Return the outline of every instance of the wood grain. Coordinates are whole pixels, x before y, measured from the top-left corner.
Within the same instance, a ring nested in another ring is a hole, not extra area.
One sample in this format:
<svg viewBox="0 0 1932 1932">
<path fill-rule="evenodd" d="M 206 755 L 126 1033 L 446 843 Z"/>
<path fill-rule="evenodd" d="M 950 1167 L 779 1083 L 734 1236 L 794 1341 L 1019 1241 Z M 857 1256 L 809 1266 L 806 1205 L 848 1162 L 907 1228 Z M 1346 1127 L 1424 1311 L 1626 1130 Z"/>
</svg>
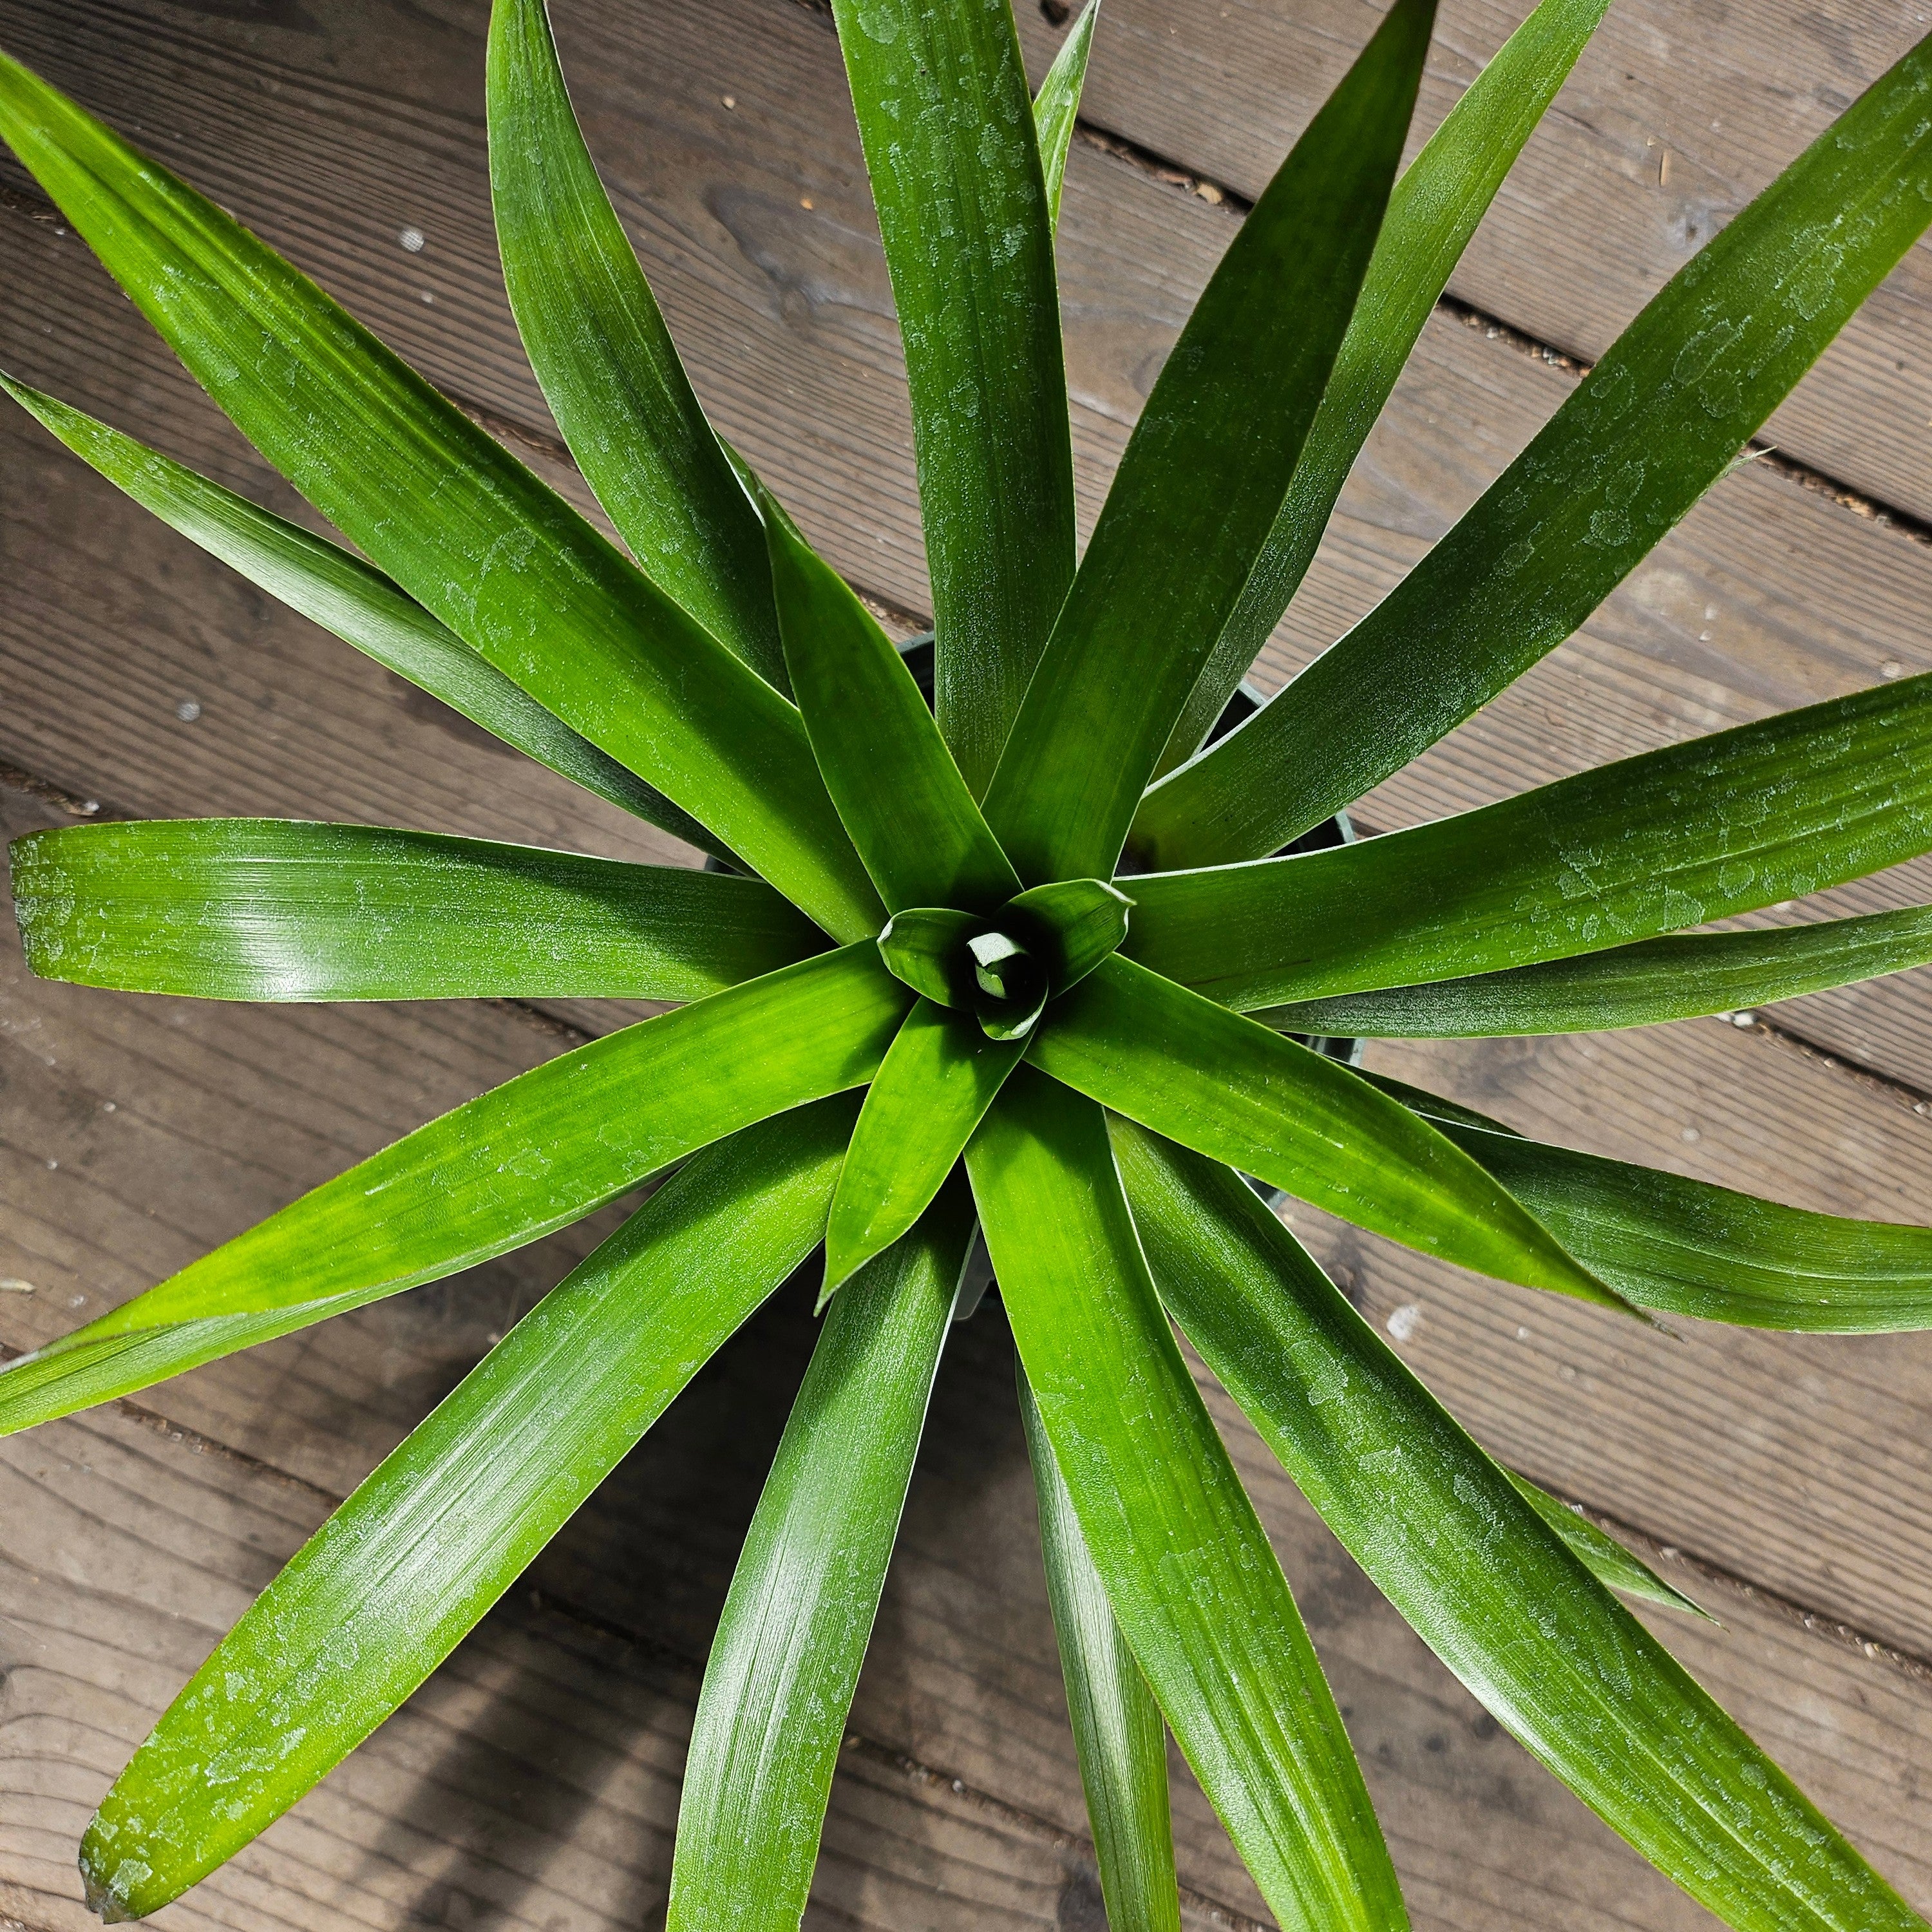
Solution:
<svg viewBox="0 0 1932 1932">
<path fill-rule="evenodd" d="M 1687 10 L 1664 0 L 1616 0 L 1450 281 L 1452 295 L 1568 353 L 1594 359 L 1664 282 L 1927 30 L 1916 10 L 1850 0 L 1820 9 L 1774 0 Z M 1253 197 L 1372 31 L 1379 8 L 1356 0 L 1107 0 L 1082 104 L 1083 118 L 1194 173 Z M 1768 434 L 1787 452 L 1864 491 L 1924 516 L 1932 504 L 1932 252 L 1916 247 L 1773 420 Z M 1445 0 L 1410 146 L 1418 147 L 1528 9 L 1523 0 Z M 1061 38 L 1036 4 L 1015 9 L 1036 78 Z"/>
</svg>

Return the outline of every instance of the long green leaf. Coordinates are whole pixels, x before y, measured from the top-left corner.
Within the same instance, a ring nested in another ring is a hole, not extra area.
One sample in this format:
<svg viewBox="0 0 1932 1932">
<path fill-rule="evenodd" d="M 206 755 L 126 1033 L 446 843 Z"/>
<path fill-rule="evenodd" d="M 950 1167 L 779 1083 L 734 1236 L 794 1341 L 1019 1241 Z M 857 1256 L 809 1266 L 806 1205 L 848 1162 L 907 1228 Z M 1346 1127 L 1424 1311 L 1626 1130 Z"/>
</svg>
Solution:
<svg viewBox="0 0 1932 1932">
<path fill-rule="evenodd" d="M 1670 1585 L 1638 1558 L 1580 1514 L 1516 1472 L 1504 1470 L 1511 1485 L 1598 1581 L 1622 1594 L 1711 1619 L 1702 1607 Z"/>
<path fill-rule="evenodd" d="M 278 516 L 70 406 L 0 374 L 0 386 L 64 445 L 138 503 L 269 594 L 526 754 L 621 808 L 720 856 L 730 856 L 728 847 L 669 800 L 576 733 L 382 574 L 349 552 Z"/>
<path fill-rule="evenodd" d="M 1806 1210 L 1679 1175 L 1530 1140 L 1480 1114 L 1400 1082 L 1362 1076 L 1434 1124 L 1550 1228 L 1570 1252 L 1631 1302 L 1660 1312 L 1784 1330 L 1851 1334 L 1906 1331 L 1932 1328 L 1932 1228 L 1848 1219 Z"/>
<path fill-rule="evenodd" d="M 1025 1050 L 1026 1041 L 990 1039 L 973 1015 L 946 1009 L 922 998 L 908 1016 L 870 1084 L 833 1201 L 828 1226 L 824 1293 L 828 1297 L 867 1262 L 906 1234 L 939 1193 L 986 1111 Z"/>
<path fill-rule="evenodd" d="M 1624 1028 L 1730 1012 L 1845 985 L 1932 962 L 1932 908 L 1918 907 L 1783 928 L 1671 937 L 1502 971 L 1291 1004 L 1260 1010 L 1254 1016 L 1280 1030 L 1346 1036 L 1476 1036 L 1552 1034 Z"/>
<path fill-rule="evenodd" d="M 1898 1932 L 1924 1926 L 1778 1770 L 1571 1554 L 1508 1479 L 1446 1414 L 1237 1175 L 1123 1124 L 1114 1144 L 1156 1283 L 1180 1326 L 1355 1560 L 1470 1690 L 1540 1760 L 1649 1858 L 1740 1932 Z"/>
<path fill-rule="evenodd" d="M 1076 123 L 1079 103 L 1101 0 L 1088 0 L 1052 64 L 1034 99 L 1034 111 L 1050 224 L 1057 228 L 1066 162 Z"/>
<path fill-rule="evenodd" d="M 28 968 L 40 976 L 127 990 L 259 1000 L 596 997 L 694 1000 L 824 950 L 824 935 L 772 888 L 754 879 L 407 831 L 257 818 L 76 826 L 28 835 L 10 848 L 13 896 Z"/>
<path fill-rule="evenodd" d="M 926 905 L 988 912 L 1020 890 L 1020 882 L 989 830 L 902 657 L 849 586 L 814 552 L 777 502 L 765 493 L 765 524 L 784 650 L 794 687 L 816 759 L 842 818 L 890 912 Z"/>
<path fill-rule="evenodd" d="M 1431 1126 L 1337 1064 L 1115 956 L 1048 1010 L 1028 1053 L 1033 1064 L 1101 1104 L 1354 1223 L 1421 1250 L 1504 1280 L 1623 1306 L 1486 1172 Z"/>
<path fill-rule="evenodd" d="M 525 347 L 556 421 L 583 473 L 645 572 L 716 638 L 769 682 L 784 690 L 785 670 L 767 568 L 762 524 L 705 418 L 642 270 L 595 169 L 568 99 L 542 0 L 494 0 L 490 20 L 486 78 L 490 178 L 496 230 L 509 301 Z"/>
<path fill-rule="evenodd" d="M 1080 1527 L 1118 1622 L 1184 1754 L 1277 1920 L 1290 1932 L 1400 1932 L 1408 1922 L 1394 1874 L 1345 1731 L 1285 1579 L 1180 1353 L 1150 1280 L 1097 1107 L 1030 1070 L 1022 1070 L 1004 1089 L 968 1150 L 973 1189 L 1021 1360 Z"/>
<path fill-rule="evenodd" d="M 708 1143 L 781 1111 L 865 1083 L 883 1056 L 911 998 L 863 942 L 590 1042 L 458 1107 L 319 1187 L 118 1310 L 0 1370 L 0 1435 L 138 1389 L 233 1348 L 452 1273 L 565 1226 Z"/>
<path fill-rule="evenodd" d="M 1528 447 L 1402 584 L 1358 626 L 1244 725 L 1158 786 L 1137 815 L 1133 843 L 1144 862 L 1165 868 L 1262 856 L 1360 796 L 1477 710 L 1572 632 L 1712 484 L 1932 218 L 1932 43 L 1922 42 L 1868 90 L 1801 158 L 1694 257 L 1638 316 Z"/>
<path fill-rule="evenodd" d="M 1358 302 L 1319 408 L 1274 526 L 1156 769 L 1157 777 L 1192 755 L 1206 738 L 1286 608 L 1313 557 L 1348 475 L 1462 254 L 1518 154 L 1602 18 L 1609 0 L 1544 0 L 1478 74 L 1395 185 Z"/>
<path fill-rule="evenodd" d="M 566 724 L 670 796 L 842 940 L 876 930 L 882 914 L 824 788 L 796 712 L 557 496 L 308 280 L 224 213 L 11 60 L 0 55 L 0 137 L 5 140 L 193 373 L 269 461 L 405 590 Z"/>
<path fill-rule="evenodd" d="M 192 1678 L 112 1789 L 86 1835 L 80 1858 L 91 1905 L 115 1918 L 144 1916 L 175 1898 L 244 1846 L 373 1730 L 423 1681 L 663 1412 L 704 1362 L 810 1251 L 820 1230 L 851 1105 L 834 1100 L 746 1130 L 692 1161 L 544 1298 L 364 1483 L 292 1561 Z"/>
<path fill-rule="evenodd" d="M 846 1287 L 827 1316 L 742 1548 L 710 1651 L 688 1755 L 671 1877 L 668 1932 L 795 1932 L 805 1910 L 833 1771 L 898 1528 L 938 1364 L 974 1229 L 971 1197 L 962 1174 L 932 1204 L 915 1232 Z"/>
<path fill-rule="evenodd" d="M 832 0 L 904 340 L 936 629 L 936 712 L 943 734 L 975 796 L 983 792 L 1074 571 L 1075 527 L 1071 446 L 1049 212 L 1028 88 L 1008 0 Z"/>
<path fill-rule="evenodd" d="M 1399 163 L 1432 26 L 1436 0 L 1396 0 L 1369 45 L 1296 144 L 1245 221 L 1202 296 L 1147 401 L 986 795 L 986 817 L 1028 884 L 1112 874 L 1142 790 L 1269 535 L 1346 330 Z"/>
<path fill-rule="evenodd" d="M 1046 1579 L 1109 1932 L 1180 1932 L 1179 1903 L 1171 1822 L 1165 1727 L 1157 1706 L 1114 1618 L 1024 1372 L 1016 1363 L 1016 1380 L 1038 1503 Z"/>
<path fill-rule="evenodd" d="M 1820 890 L 1932 850 L 1932 676 L 1862 692 L 1597 769 L 1484 808 L 1380 838 L 1288 858 L 1133 880 L 1136 907 L 1124 950 L 1162 974 L 1240 1009 L 1513 968 L 1650 938 Z"/>
</svg>

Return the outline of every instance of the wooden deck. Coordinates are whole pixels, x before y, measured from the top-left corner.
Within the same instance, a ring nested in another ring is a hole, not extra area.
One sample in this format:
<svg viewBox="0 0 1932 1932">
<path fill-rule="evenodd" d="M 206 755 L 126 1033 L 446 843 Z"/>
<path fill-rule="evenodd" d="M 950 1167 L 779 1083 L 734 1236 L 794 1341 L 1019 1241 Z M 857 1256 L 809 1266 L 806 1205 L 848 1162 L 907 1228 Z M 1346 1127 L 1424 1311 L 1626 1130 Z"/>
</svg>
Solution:
<svg viewBox="0 0 1932 1932">
<path fill-rule="evenodd" d="M 1800 1340 L 1702 1328 L 1685 1340 L 1466 1276 L 1298 1211 L 1297 1223 L 1377 1321 L 1412 1305 L 1403 1352 L 1488 1446 L 1624 1529 L 1724 1622 L 1652 1623 L 1922 1910 L 1932 1910 L 1932 1337 Z M 770 1308 L 720 1358 L 427 1688 L 286 1820 L 157 1922 L 173 1929 L 626 1928 L 661 1923 L 682 1754 L 712 1622 L 812 1331 L 803 1302 Z M 0 1916 L 40 1932 L 82 1926 L 74 1846 L 109 1780 L 194 1664 L 338 1499 L 588 1244 L 593 1226 L 0 1447 Z M 494 745 L 160 530 L 11 412 L 0 416 L 0 748 L 10 835 L 96 803 L 100 815 L 256 812 L 384 822 L 662 857 L 654 834 Z M 1618 1 L 1432 320 L 1264 671 L 1276 682 L 1376 599 L 1508 460 L 1654 286 L 1923 29 L 1876 0 Z M 796 0 L 554 0 L 564 56 L 590 138 L 707 403 L 856 584 L 914 617 L 926 599 L 899 351 L 830 19 Z M 562 453 L 514 340 L 494 259 L 483 157 L 481 0 L 0 0 L 0 39 L 281 245 L 520 452 L 563 478 Z M 260 1009 L 129 998 L 25 981 L 8 926 L 0 1054 L 0 1345 L 28 1348 L 109 1306 L 421 1120 L 539 1060 L 613 1011 L 483 1006 Z M 1569 646 L 1362 810 L 1382 830 L 1766 712 L 1932 668 L 1932 252 L 1918 249 L 1772 424 L 1780 457 L 1728 479 Z M 944 1932 L 1103 1924 L 1046 1612 L 1004 1328 L 992 1307 L 955 1334 L 833 1799 L 812 1924 Z M 1360 0 L 1107 0 L 1060 242 L 1077 454 L 1088 518 L 1168 343 L 1251 195 L 1374 21 Z M 1635 1035 L 1378 1050 L 1373 1063 L 1457 1094 L 1533 1132 L 1845 1213 L 1932 1217 L 1932 976 L 1793 1001 L 1755 1024 L 1706 1019 Z M 1216 1396 L 1357 1738 L 1418 1926 L 1474 1932 L 1711 1924 L 1502 1736 L 1378 1598 Z M 11 166 L 0 170 L 0 362 L 284 509 L 292 506 Z M 1175 1801 L 1190 1927 L 1253 1925 L 1261 1905 L 1184 1771 Z M 1430 125 L 1518 16 L 1522 0 L 1447 0 L 1421 117 Z M 1932 897 L 1925 864 L 1832 897 L 1856 910 Z M 1033 0 L 1020 24 L 1037 73 L 1058 38 Z"/>
</svg>

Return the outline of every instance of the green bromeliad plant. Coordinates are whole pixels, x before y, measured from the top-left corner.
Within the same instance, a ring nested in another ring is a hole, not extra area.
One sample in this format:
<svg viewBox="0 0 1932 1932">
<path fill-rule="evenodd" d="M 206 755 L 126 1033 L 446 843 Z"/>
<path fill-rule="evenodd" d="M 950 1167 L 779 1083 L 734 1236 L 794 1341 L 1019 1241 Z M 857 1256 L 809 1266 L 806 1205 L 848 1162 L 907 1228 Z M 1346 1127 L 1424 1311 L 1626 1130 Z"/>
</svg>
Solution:
<svg viewBox="0 0 1932 1932">
<path fill-rule="evenodd" d="M 701 1365 L 824 1241 L 821 1335 L 732 1582 L 700 1698 L 682 1799 L 669 1922 L 674 1928 L 796 1926 L 806 1900 L 834 1762 L 976 1228 L 983 1232 L 1016 1345 L 1051 1594 L 1107 1904 L 1116 1932 L 1178 1925 L 1163 1730 L 1170 1730 L 1285 1927 L 1398 1928 L 1406 1922 L 1361 1774 L 1280 1570 L 1176 1340 L 1196 1348 L 1354 1558 L 1472 1692 L 1621 1833 L 1737 1928 L 1875 1932 L 1922 1924 L 1611 1593 L 1683 1600 L 1587 1524 L 1489 1459 L 1370 1329 L 1243 1177 L 1532 1291 L 1646 1311 L 1814 1331 L 1932 1326 L 1932 1230 L 1844 1221 L 1539 1143 L 1447 1102 L 1355 1070 L 1329 1042 L 1631 1026 L 1711 1014 L 1932 961 L 1932 908 L 1770 930 L 1695 932 L 1932 850 L 1932 679 L 1910 679 L 1582 774 L 1483 809 L 1361 842 L 1340 842 L 1335 818 L 1564 640 L 1742 452 L 1780 400 L 1932 218 L 1932 42 L 1909 53 L 1668 285 L 1407 581 L 1271 700 L 1210 741 L 1306 570 L 1346 477 L 1453 266 L 1606 1 L 1544 0 L 1402 172 L 1432 0 L 1400 0 L 1247 216 L 1162 370 L 1082 556 L 1078 553 L 1053 236 L 1091 11 L 1030 100 L 1007 0 L 834 0 L 903 332 L 935 614 L 929 701 L 904 657 L 701 413 L 568 101 L 540 0 L 496 0 L 488 50 L 491 180 L 509 298 L 562 431 L 624 550 L 221 211 L 16 64 L 0 60 L 0 132 L 196 376 L 354 550 L 293 526 L 46 394 L 8 389 L 56 436 L 134 498 L 286 602 L 497 735 L 605 799 L 712 854 L 702 872 L 388 830 L 254 820 L 105 825 L 37 835 L 14 850 L 19 917 L 36 971 L 92 985 L 224 998 L 644 998 L 680 1004 L 565 1054 L 416 1131 L 115 1312 L 0 1371 L 0 1427 L 15 1430 L 465 1268 L 670 1177 L 506 1338 L 342 1506 L 183 1690 L 104 1802 L 80 1851 L 91 1897 L 111 1917 L 140 1916 L 182 1893 L 281 1814 L 422 1682 Z"/>
</svg>

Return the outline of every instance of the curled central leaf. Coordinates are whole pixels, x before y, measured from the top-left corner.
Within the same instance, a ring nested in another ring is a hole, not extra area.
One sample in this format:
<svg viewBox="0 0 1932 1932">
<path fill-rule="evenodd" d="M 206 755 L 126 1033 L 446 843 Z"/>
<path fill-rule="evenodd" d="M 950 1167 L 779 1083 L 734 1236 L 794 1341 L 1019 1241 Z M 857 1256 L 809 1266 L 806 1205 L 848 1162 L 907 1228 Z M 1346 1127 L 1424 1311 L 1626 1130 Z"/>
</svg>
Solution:
<svg viewBox="0 0 1932 1932">
<path fill-rule="evenodd" d="M 1059 882 L 1018 894 L 989 918 L 944 908 L 910 908 L 896 914 L 880 934 L 878 943 L 886 968 L 907 985 L 940 1005 L 974 1014 L 988 1037 L 1002 1041 L 1025 1037 L 1048 1000 L 1066 992 L 1120 946 L 1126 935 L 1131 901 L 1114 887 L 1096 879 Z"/>
</svg>

